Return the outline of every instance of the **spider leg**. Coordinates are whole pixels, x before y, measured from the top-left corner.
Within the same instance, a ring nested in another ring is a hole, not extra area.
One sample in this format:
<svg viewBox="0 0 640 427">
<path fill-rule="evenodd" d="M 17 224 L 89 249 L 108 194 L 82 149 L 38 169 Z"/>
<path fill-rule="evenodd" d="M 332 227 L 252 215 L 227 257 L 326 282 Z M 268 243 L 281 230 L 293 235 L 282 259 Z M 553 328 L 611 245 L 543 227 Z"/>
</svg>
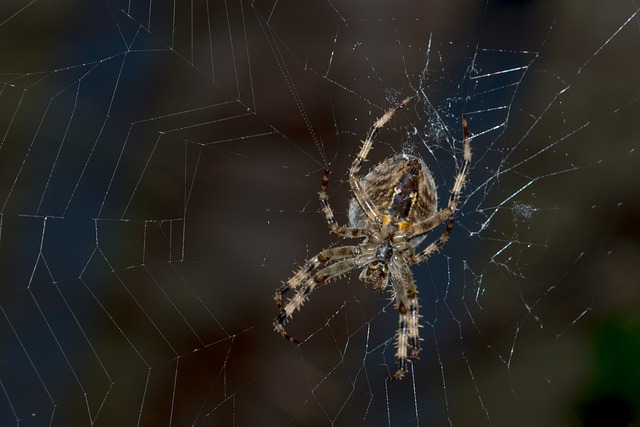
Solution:
<svg viewBox="0 0 640 427">
<path fill-rule="evenodd" d="M 452 211 L 455 211 L 460 200 L 460 195 L 468 176 L 471 163 L 471 141 L 469 129 L 468 129 L 466 117 L 463 114 L 462 121 L 464 138 L 463 155 L 463 165 L 456 178 L 449 200 L 448 206 Z"/>
<path fill-rule="evenodd" d="M 297 339 L 286 332 L 284 327 L 286 323 L 292 316 L 294 312 L 300 308 L 317 285 L 337 277 L 353 269 L 361 266 L 364 261 L 361 256 L 356 255 L 356 247 L 345 247 L 330 249 L 321 253 L 322 254 L 337 249 L 345 249 L 345 252 L 351 251 L 352 255 L 343 254 L 343 259 L 325 267 L 316 272 L 317 266 L 310 268 L 315 264 L 311 261 L 305 266 L 276 293 L 276 298 L 280 311 L 273 323 L 275 331 L 279 333 L 286 339 L 295 344 L 300 343 Z M 299 288 L 293 297 L 283 306 L 282 303 L 282 297 L 287 290 Z M 311 272 L 300 273 L 311 268 Z M 320 255 L 314 258 L 319 258 Z"/>
<path fill-rule="evenodd" d="M 321 252 L 314 257 L 305 262 L 305 264 L 299 268 L 295 274 L 277 290 L 274 298 L 277 304 L 280 313 L 284 312 L 283 305 L 283 298 L 286 293 L 291 290 L 295 290 L 313 276 L 320 266 L 328 262 L 356 256 L 361 252 L 359 246 L 343 246 L 328 249 Z"/>
<path fill-rule="evenodd" d="M 434 242 L 433 242 L 419 253 L 411 258 L 410 259 L 411 264 L 418 264 L 425 261 L 427 259 L 432 255 L 437 252 L 445 245 L 449 238 L 449 236 L 454 224 L 454 220 L 451 219 L 445 230 L 439 238 Z"/>
<path fill-rule="evenodd" d="M 405 236 L 414 236 L 426 233 L 451 218 L 457 209 L 460 199 L 460 195 L 468 177 L 471 163 L 471 142 L 470 133 L 468 129 L 466 117 L 463 114 L 462 121 L 464 137 L 463 156 L 463 165 L 456 177 L 449 199 L 447 207 L 441 210 L 431 217 L 421 222 L 412 225 L 405 234 Z"/>
<path fill-rule="evenodd" d="M 391 108 L 384 114 L 374 122 L 367 135 L 358 154 L 354 160 L 350 169 L 349 176 L 350 186 L 355 197 L 365 213 L 374 223 L 379 222 L 381 217 L 380 213 L 373 203 L 368 195 L 364 190 L 361 182 L 357 175 L 368 154 L 372 147 L 374 138 L 379 129 L 385 126 L 397 110 L 407 105 L 412 99 L 412 97 L 408 97 L 399 104 Z"/>
<path fill-rule="evenodd" d="M 402 379 L 405 375 L 407 370 L 408 348 L 411 348 L 411 360 L 417 360 L 420 351 L 419 322 L 420 317 L 419 312 L 419 304 L 417 296 L 417 288 L 410 269 L 404 260 L 398 257 L 393 260 L 390 264 L 390 268 L 392 275 L 395 294 L 396 304 L 399 314 L 399 318 L 398 331 L 396 335 L 396 348 L 397 370 L 388 380 Z"/>
<path fill-rule="evenodd" d="M 364 237 L 370 234 L 368 230 L 360 228 L 346 227 L 338 225 L 329 202 L 329 198 L 327 192 L 326 192 L 328 184 L 330 171 L 325 170 L 322 180 L 321 192 L 320 190 L 319 195 L 322 210 L 331 231 L 343 237 Z"/>
</svg>

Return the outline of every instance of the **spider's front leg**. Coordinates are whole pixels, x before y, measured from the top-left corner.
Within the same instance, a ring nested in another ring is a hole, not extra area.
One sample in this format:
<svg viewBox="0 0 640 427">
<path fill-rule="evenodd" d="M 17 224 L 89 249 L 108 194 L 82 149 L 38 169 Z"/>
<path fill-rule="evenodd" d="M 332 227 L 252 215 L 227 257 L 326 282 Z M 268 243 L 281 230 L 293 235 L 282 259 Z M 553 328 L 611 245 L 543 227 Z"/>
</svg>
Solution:
<svg viewBox="0 0 640 427">
<path fill-rule="evenodd" d="M 462 120 L 464 140 L 463 153 L 463 164 L 457 175 L 449 198 L 448 205 L 433 216 L 421 222 L 413 224 L 405 234 L 408 236 L 414 236 L 426 233 L 434 228 L 450 219 L 454 214 L 457 209 L 459 203 L 462 190 L 467 180 L 471 165 L 471 139 L 466 118 L 463 114 Z M 448 237 L 448 231 L 444 231 L 447 235 L 444 242 Z M 450 226 L 446 229 L 450 231 Z"/>
<path fill-rule="evenodd" d="M 397 110 L 406 106 L 414 97 L 407 97 L 399 104 L 391 108 L 382 116 L 376 120 L 370 129 L 365 140 L 363 141 L 362 146 L 351 167 L 349 173 L 349 178 L 351 189 L 357 201 L 371 221 L 378 224 L 381 220 L 381 215 L 369 196 L 364 189 L 360 180 L 357 175 L 368 154 L 372 147 L 375 136 L 379 129 L 385 126 L 387 122 L 391 119 Z"/>
<path fill-rule="evenodd" d="M 322 180 L 321 190 L 319 193 L 319 197 L 322 210 L 331 231 L 343 237 L 364 237 L 370 234 L 368 230 L 360 228 L 340 226 L 336 220 L 332 209 L 329 203 L 329 198 L 326 190 L 328 185 L 330 170 L 325 170 Z"/>
<path fill-rule="evenodd" d="M 463 164 L 461 169 L 457 176 L 449 198 L 448 207 L 453 213 L 456 210 L 460 200 L 462 189 L 466 183 L 469 173 L 471 165 L 471 139 L 466 118 L 463 114 L 462 120 L 464 140 L 463 153 Z"/>
</svg>

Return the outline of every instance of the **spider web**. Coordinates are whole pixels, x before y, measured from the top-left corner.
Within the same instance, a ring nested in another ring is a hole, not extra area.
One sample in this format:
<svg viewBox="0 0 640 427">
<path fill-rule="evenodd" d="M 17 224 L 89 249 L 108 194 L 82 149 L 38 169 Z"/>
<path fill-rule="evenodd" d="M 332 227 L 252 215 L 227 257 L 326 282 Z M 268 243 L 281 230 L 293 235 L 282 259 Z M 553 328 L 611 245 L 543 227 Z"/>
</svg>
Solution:
<svg viewBox="0 0 640 427">
<path fill-rule="evenodd" d="M 52 2 L 28 0 L 2 2 L 0 16 L 0 426 L 91 425 L 494 425 L 627 425 L 637 419 L 640 402 L 638 288 L 639 184 L 637 119 L 640 115 L 640 7 L 635 1 L 617 0 L 608 3 L 509 1 L 298 2 L 237 0 Z M 303 342 L 296 348 L 273 332 L 274 291 L 307 257 L 342 241 L 330 236 L 316 200 L 324 168 L 331 168 L 330 197 L 339 222 L 345 223 L 350 192 L 346 172 L 368 128 L 384 111 L 412 94 L 415 100 L 380 133 L 365 169 L 399 150 L 420 155 L 432 170 L 442 206 L 462 160 L 461 114 L 466 114 L 472 136 L 473 165 L 450 240 L 441 252 L 413 270 L 420 294 L 422 353 L 403 381 L 387 382 L 395 367 L 396 311 L 389 296 L 363 287 L 355 272 L 318 288 L 287 328 Z"/>
</svg>

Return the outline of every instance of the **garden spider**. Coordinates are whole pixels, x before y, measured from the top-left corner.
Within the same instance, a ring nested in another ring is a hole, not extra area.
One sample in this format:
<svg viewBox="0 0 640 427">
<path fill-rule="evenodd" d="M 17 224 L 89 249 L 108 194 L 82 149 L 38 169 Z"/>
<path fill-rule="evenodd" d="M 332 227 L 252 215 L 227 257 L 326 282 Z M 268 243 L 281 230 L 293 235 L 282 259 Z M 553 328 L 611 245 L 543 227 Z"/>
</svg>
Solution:
<svg viewBox="0 0 640 427">
<path fill-rule="evenodd" d="M 273 323 L 276 332 L 296 345 L 300 342 L 285 331 L 285 324 L 302 305 L 317 285 L 340 276 L 354 269 L 362 269 L 358 279 L 380 291 L 391 285 L 399 315 L 399 325 L 396 337 L 397 370 L 389 379 L 402 379 L 407 372 L 408 348 L 411 347 L 411 359 L 416 361 L 419 351 L 419 306 L 416 287 L 410 267 L 426 260 L 447 242 L 454 223 L 452 217 L 458 206 L 462 189 L 466 182 L 471 162 L 471 140 L 465 115 L 462 120 L 464 138 L 462 167 L 457 175 L 446 208 L 437 211 L 436 185 L 428 168 L 420 158 L 407 154 L 397 154 L 379 163 L 362 179 L 357 175 L 371 148 L 376 134 L 392 117 L 397 110 L 412 101 L 410 96 L 375 121 L 349 171 L 349 182 L 353 196 L 349 208 L 349 226 L 338 225 L 328 199 L 327 190 L 329 171 L 324 172 L 319 197 L 323 213 L 332 232 L 342 237 L 365 239 L 360 244 L 335 247 L 324 250 L 310 259 L 274 294 L 279 312 Z M 419 253 L 415 248 L 426 238 L 425 234 L 449 220 L 443 234 Z M 285 304 L 283 297 L 290 291 L 295 292 Z"/>
</svg>

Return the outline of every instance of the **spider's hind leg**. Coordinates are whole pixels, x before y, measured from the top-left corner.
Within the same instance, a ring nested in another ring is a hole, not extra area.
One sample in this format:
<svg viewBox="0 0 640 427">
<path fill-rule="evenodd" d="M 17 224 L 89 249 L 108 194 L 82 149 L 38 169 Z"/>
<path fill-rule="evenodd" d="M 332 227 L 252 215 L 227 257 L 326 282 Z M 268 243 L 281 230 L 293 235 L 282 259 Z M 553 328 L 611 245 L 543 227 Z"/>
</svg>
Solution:
<svg viewBox="0 0 640 427">
<path fill-rule="evenodd" d="M 307 281 L 324 264 L 346 258 L 357 256 L 360 252 L 359 246 L 343 246 L 332 248 L 322 251 L 314 257 L 310 259 L 296 271 L 294 275 L 277 290 L 274 299 L 277 304 L 279 312 L 284 312 L 283 299 L 284 295 L 291 290 L 296 290 L 299 286 Z"/>
<path fill-rule="evenodd" d="M 408 265 L 403 261 L 398 261 L 390 264 L 393 280 L 392 280 L 399 317 L 398 330 L 396 336 L 396 350 L 397 368 L 396 373 L 388 379 L 393 380 L 401 379 L 406 375 L 408 359 L 417 360 L 420 350 L 419 323 L 419 303 L 417 295 L 417 288 Z M 408 349 L 412 349 L 409 357 Z"/>
<path fill-rule="evenodd" d="M 274 329 L 284 338 L 295 344 L 300 342 L 285 331 L 285 325 L 290 319 L 295 311 L 300 309 L 316 286 L 341 275 L 359 266 L 361 261 L 360 246 L 345 246 L 333 248 L 323 251 L 300 268 L 297 273 L 276 291 L 275 298 L 279 312 L 273 323 Z M 283 305 L 283 297 L 290 290 L 298 291 Z M 337 262 L 319 269 L 321 265 L 332 261 Z"/>
</svg>

